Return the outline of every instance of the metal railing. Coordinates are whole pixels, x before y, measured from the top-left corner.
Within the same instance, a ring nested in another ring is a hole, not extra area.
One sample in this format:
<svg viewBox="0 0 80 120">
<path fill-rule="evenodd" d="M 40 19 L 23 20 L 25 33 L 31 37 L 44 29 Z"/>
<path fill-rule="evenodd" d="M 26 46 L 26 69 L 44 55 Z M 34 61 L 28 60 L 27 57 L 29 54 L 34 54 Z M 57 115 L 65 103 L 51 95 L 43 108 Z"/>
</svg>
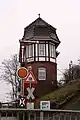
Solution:
<svg viewBox="0 0 80 120">
<path fill-rule="evenodd" d="M 61 110 L 57 109 L 49 110 L 42 110 L 38 109 L 30 110 L 19 108 L 0 108 L 0 120 L 80 120 L 80 111 L 74 110 Z"/>
</svg>

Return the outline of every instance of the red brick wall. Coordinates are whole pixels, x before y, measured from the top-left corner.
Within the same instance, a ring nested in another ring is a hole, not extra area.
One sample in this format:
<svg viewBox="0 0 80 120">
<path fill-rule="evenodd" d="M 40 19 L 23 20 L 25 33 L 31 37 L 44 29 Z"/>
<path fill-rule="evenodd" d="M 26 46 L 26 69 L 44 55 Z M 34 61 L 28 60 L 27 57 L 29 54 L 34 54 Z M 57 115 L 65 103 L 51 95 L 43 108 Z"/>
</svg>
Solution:
<svg viewBox="0 0 80 120">
<path fill-rule="evenodd" d="M 39 98 L 40 97 L 44 95 L 45 94 L 52 92 L 57 86 L 57 67 L 56 63 L 48 62 L 34 62 L 29 64 L 28 62 L 27 66 L 32 66 L 32 72 L 33 72 L 36 79 L 38 83 L 37 82 L 36 94 Z M 46 75 L 46 80 L 38 80 L 38 68 L 41 67 L 45 67 L 47 72 Z"/>
</svg>

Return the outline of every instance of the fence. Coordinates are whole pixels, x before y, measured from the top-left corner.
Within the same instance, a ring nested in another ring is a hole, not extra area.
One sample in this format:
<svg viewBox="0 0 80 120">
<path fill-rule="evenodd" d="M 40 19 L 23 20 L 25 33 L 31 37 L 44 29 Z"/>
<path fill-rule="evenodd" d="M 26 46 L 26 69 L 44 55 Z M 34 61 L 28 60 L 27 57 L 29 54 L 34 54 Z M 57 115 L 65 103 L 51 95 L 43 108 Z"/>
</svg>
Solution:
<svg viewBox="0 0 80 120">
<path fill-rule="evenodd" d="M 68 110 L 61 110 L 55 109 L 47 111 L 49 110 L 43 110 L 45 111 L 38 109 L 30 110 L 19 108 L 1 108 L 0 111 L 0 120 L 80 120 L 80 111 Z"/>
</svg>

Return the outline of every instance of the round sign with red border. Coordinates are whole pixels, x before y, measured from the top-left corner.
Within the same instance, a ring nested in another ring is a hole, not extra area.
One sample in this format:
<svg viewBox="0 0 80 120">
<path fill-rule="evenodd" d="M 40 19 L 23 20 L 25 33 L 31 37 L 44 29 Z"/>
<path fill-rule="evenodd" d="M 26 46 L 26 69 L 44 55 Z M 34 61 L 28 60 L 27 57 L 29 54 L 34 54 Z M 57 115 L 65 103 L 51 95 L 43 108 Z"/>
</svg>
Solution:
<svg viewBox="0 0 80 120">
<path fill-rule="evenodd" d="M 25 67 L 22 67 L 18 69 L 17 74 L 19 78 L 24 79 L 27 77 L 28 71 Z"/>
</svg>

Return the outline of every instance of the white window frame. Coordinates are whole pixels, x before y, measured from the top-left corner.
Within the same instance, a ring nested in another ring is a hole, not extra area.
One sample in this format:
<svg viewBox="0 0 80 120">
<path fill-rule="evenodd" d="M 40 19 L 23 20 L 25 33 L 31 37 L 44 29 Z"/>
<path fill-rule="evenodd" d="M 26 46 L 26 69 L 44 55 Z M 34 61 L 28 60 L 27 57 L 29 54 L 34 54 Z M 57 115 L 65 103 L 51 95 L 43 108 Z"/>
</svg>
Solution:
<svg viewBox="0 0 80 120">
<path fill-rule="evenodd" d="M 45 44 L 39 44 L 39 56 L 45 56 Z"/>
<path fill-rule="evenodd" d="M 29 45 L 29 49 L 28 47 L 29 51 L 29 57 L 32 57 L 33 49 L 32 50 L 32 45 Z"/>
<path fill-rule="evenodd" d="M 26 58 L 28 58 L 28 53 L 29 49 L 28 51 L 28 46 L 26 46 Z"/>
<path fill-rule="evenodd" d="M 26 58 L 33 57 L 34 57 L 34 45 L 32 43 L 31 45 L 27 45 L 26 48 Z"/>
<path fill-rule="evenodd" d="M 46 80 L 46 68 L 42 67 L 38 68 L 38 80 Z"/>
<path fill-rule="evenodd" d="M 50 44 L 50 57 L 54 57 L 55 58 L 56 57 L 56 53 L 55 46 L 52 44 Z"/>
</svg>

